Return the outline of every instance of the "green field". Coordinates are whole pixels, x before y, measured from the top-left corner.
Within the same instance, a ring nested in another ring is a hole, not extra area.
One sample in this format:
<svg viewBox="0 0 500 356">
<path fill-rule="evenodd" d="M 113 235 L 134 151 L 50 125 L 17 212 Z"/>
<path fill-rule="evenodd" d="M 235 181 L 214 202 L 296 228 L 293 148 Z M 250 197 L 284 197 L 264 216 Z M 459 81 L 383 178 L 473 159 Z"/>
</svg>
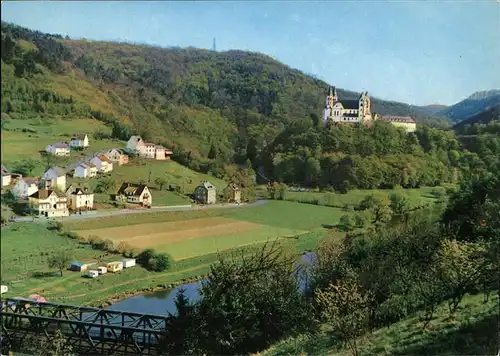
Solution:
<svg viewBox="0 0 500 356">
<path fill-rule="evenodd" d="M 447 305 L 443 303 L 437 310 L 428 328 L 424 330 L 418 315 L 408 318 L 384 328 L 377 329 L 372 333 L 358 339 L 358 355 L 495 355 L 498 351 L 498 305 L 499 301 L 498 296 L 492 296 L 487 303 L 483 303 L 483 294 L 479 295 L 469 295 L 464 298 L 459 309 L 454 317 L 450 317 Z M 309 337 L 301 336 L 284 341 L 258 355 L 265 356 L 290 355 L 353 355 L 349 350 L 335 343 L 334 338 L 328 334 L 328 328 L 323 326 L 323 331 L 318 335 Z"/>
<path fill-rule="evenodd" d="M 226 182 L 209 175 L 196 172 L 173 161 L 142 161 L 148 164 L 141 164 L 137 161 L 132 160 L 130 164 L 118 167 L 111 172 L 111 176 L 118 181 L 128 181 L 137 182 L 141 181 L 148 182 L 149 175 L 151 171 L 151 184 L 155 187 L 154 180 L 159 177 L 163 177 L 166 181 L 167 185 L 177 185 L 187 193 L 191 193 L 202 181 L 207 180 L 211 182 L 219 191 L 223 189 L 227 186 Z"/>
<path fill-rule="evenodd" d="M 208 272 L 210 264 L 217 260 L 217 251 L 224 253 L 230 252 L 236 247 L 252 250 L 267 241 L 281 237 L 280 243 L 298 252 L 314 249 L 317 243 L 326 234 L 321 224 L 326 223 L 335 224 L 342 212 L 338 209 L 287 202 L 272 201 L 263 206 L 232 209 L 159 213 L 149 213 L 65 222 L 65 230 L 95 229 L 124 226 L 132 227 L 138 224 L 165 222 L 177 222 L 192 220 L 194 225 L 198 219 L 222 218 L 248 224 L 257 224 L 261 227 L 252 233 L 233 234 L 229 233 L 222 236 L 207 236 L 166 245 L 162 250 L 178 257 L 174 262 L 170 270 L 161 273 L 149 272 L 139 266 L 129 269 L 117 274 L 108 274 L 95 280 L 82 277 L 79 272 L 65 271 L 63 277 L 46 275 L 49 271 L 46 262 L 49 254 L 58 249 L 70 249 L 74 258 L 85 262 L 98 261 L 106 262 L 116 260 L 120 256 L 108 254 L 64 237 L 59 236 L 56 232 L 47 230 L 43 224 L 23 223 L 14 223 L 2 229 L 1 243 L 2 271 L 2 283 L 9 285 L 9 291 L 5 297 L 26 296 L 33 293 L 43 294 L 49 301 L 95 305 L 136 292 L 145 291 L 159 286 L 163 287 L 187 279 L 204 275 Z M 327 233 L 328 238 L 341 238 L 343 233 Z M 297 238 L 283 238 L 298 233 Z"/>
<path fill-rule="evenodd" d="M 112 239 L 115 243 L 126 242 L 140 249 L 149 248 L 168 253 L 176 260 L 258 243 L 262 243 L 279 238 L 287 238 L 324 230 L 323 225 L 336 225 L 343 213 L 340 209 L 280 201 L 270 201 L 264 205 L 256 207 L 243 207 L 235 209 L 213 210 L 165 213 L 147 213 L 129 217 L 119 216 L 85 220 L 67 223 L 66 228 L 71 229 L 85 237 L 95 235 L 105 239 Z"/>
<path fill-rule="evenodd" d="M 286 200 L 291 201 L 338 207 L 353 206 L 359 204 L 365 196 L 372 194 L 377 195 L 388 195 L 395 192 L 399 192 L 407 196 L 411 208 L 420 207 L 436 201 L 437 195 L 445 193 L 445 187 L 423 187 L 416 189 L 390 189 L 384 190 L 380 189 L 368 190 L 358 190 L 360 189 L 351 190 L 345 194 L 330 192 L 295 192 L 291 191 L 287 193 Z"/>
</svg>

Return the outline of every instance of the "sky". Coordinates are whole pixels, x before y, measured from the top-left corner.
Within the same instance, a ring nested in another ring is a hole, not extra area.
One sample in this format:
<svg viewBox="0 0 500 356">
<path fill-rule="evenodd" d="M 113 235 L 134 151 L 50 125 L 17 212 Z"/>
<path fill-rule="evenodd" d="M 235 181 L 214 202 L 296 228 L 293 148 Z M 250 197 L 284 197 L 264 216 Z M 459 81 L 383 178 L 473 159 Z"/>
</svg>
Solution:
<svg viewBox="0 0 500 356">
<path fill-rule="evenodd" d="M 238 49 L 264 53 L 290 66 L 314 75 L 332 85 L 354 91 L 368 91 L 371 96 L 418 105 L 438 104 L 452 105 L 476 91 L 500 88 L 500 0 L 409 1 L 371 0 L 352 1 L 158 1 L 154 2 L 140 1 L 89 2 L 37 1 L 2 2 L 1 11 L 2 20 L 40 31 L 96 40 L 113 40 L 154 44 L 164 47 L 172 46 L 210 48 L 215 37 L 218 51 Z"/>
</svg>

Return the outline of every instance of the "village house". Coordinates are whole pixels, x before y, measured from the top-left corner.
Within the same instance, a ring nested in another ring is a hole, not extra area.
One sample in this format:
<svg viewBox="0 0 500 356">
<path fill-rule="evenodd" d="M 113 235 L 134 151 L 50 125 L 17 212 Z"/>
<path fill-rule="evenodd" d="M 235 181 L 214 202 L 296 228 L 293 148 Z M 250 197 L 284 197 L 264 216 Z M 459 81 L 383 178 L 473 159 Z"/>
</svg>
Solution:
<svg viewBox="0 0 500 356">
<path fill-rule="evenodd" d="M 139 136 L 132 136 L 127 143 L 127 148 L 125 149 L 129 152 L 132 152 L 142 157 L 159 160 L 168 160 L 173 153 L 172 151 L 160 145 L 155 145 L 154 143 L 146 142 Z"/>
<path fill-rule="evenodd" d="M 113 163 L 109 160 L 107 156 L 103 154 L 99 154 L 91 159 L 90 162 L 96 166 L 98 171 L 104 173 L 111 172 L 113 169 Z"/>
<path fill-rule="evenodd" d="M 1 165 L 2 183 L 2 187 L 10 185 L 12 179 L 12 175 L 11 174 L 3 164 Z"/>
<path fill-rule="evenodd" d="M 70 147 L 67 143 L 63 142 L 58 142 L 53 144 L 49 144 L 46 148 L 46 152 L 47 152 L 53 155 L 60 156 L 69 156 L 70 154 Z"/>
<path fill-rule="evenodd" d="M 155 157 L 153 157 L 157 160 L 166 160 L 165 151 L 165 147 L 164 147 L 160 145 L 155 145 Z"/>
<path fill-rule="evenodd" d="M 127 154 L 125 154 L 122 150 L 114 148 L 104 152 L 102 153 L 107 156 L 110 161 L 119 165 L 120 166 L 128 163 L 129 158 Z"/>
<path fill-rule="evenodd" d="M 62 191 L 66 191 L 66 172 L 63 168 L 57 167 L 52 167 L 45 172 L 43 176 L 43 185 L 45 189 L 58 189 Z"/>
<path fill-rule="evenodd" d="M 144 143 L 145 149 L 145 153 L 144 157 L 147 158 L 151 159 L 155 159 L 156 155 L 156 146 L 154 143 L 146 142 Z"/>
<path fill-rule="evenodd" d="M 29 196 L 29 204 L 32 209 L 40 216 L 51 217 L 55 217 L 68 216 L 69 214 L 67 203 L 67 197 L 63 194 L 55 190 L 46 189 L 42 189 Z"/>
<path fill-rule="evenodd" d="M 32 177 L 20 177 L 16 182 L 12 189 L 12 193 L 15 197 L 25 199 L 39 190 L 38 184 L 40 179 Z"/>
<path fill-rule="evenodd" d="M 206 181 L 205 181 L 195 188 L 193 195 L 196 201 L 197 201 L 204 204 L 215 204 L 216 202 L 216 189 L 210 182 Z"/>
<path fill-rule="evenodd" d="M 72 184 L 66 191 L 66 196 L 68 199 L 68 205 L 71 211 L 79 211 L 92 210 L 94 201 L 94 194 L 90 191 L 88 187 L 75 187 Z"/>
<path fill-rule="evenodd" d="M 130 152 L 136 154 L 140 156 L 145 156 L 146 154 L 146 149 L 145 144 L 141 137 L 137 136 L 133 135 L 135 136 L 131 136 L 127 143 L 126 148 L 127 152 Z"/>
<path fill-rule="evenodd" d="M 151 193 L 149 189 L 146 185 L 142 184 L 123 183 L 119 189 L 115 197 L 116 201 L 125 201 L 130 203 L 141 204 L 147 206 L 151 206 L 152 202 L 152 197 Z"/>
<path fill-rule="evenodd" d="M 241 191 L 240 187 L 236 184 L 234 183 L 232 183 L 228 185 L 229 195 L 229 202 L 236 203 L 240 203 L 241 201 Z"/>
<path fill-rule="evenodd" d="M 89 146 L 89 142 L 88 135 L 86 134 L 76 134 L 71 138 L 70 145 L 73 148 L 86 148 Z"/>
<path fill-rule="evenodd" d="M 92 163 L 88 163 L 82 162 L 76 166 L 74 170 L 73 177 L 82 178 L 91 178 L 96 176 L 97 174 L 97 167 Z"/>
</svg>

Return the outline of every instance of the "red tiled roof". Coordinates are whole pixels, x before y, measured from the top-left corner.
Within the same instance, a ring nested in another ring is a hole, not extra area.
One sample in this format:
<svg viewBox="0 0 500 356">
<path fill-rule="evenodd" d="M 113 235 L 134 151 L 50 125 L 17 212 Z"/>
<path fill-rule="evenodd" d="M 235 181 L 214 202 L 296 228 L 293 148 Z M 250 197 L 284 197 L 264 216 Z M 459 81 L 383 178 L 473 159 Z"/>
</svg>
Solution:
<svg viewBox="0 0 500 356">
<path fill-rule="evenodd" d="M 101 154 L 97 156 L 100 160 L 108 163 L 112 163 L 111 162 L 108 157 L 103 154 Z"/>
</svg>

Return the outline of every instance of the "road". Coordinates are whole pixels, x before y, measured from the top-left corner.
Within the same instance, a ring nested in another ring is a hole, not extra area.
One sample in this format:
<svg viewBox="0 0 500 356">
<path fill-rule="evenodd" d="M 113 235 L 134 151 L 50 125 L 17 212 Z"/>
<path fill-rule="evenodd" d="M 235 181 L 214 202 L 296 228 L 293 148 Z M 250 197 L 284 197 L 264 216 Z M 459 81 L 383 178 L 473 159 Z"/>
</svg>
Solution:
<svg viewBox="0 0 500 356">
<path fill-rule="evenodd" d="M 225 204 L 201 205 L 170 206 L 158 207 L 153 207 L 150 209 L 128 209 L 109 211 L 95 211 L 84 213 L 81 215 L 71 215 L 66 217 L 62 217 L 62 221 L 68 221 L 107 217 L 111 216 L 130 215 L 135 214 L 159 212 L 178 211 L 191 211 L 196 210 L 219 209 L 230 208 L 251 207 L 260 206 L 266 204 L 268 200 L 260 199 L 252 203 L 243 203 L 239 205 L 231 203 Z M 20 217 L 12 220 L 16 222 L 33 222 L 33 217 Z M 34 222 L 40 222 L 42 223 L 50 220 L 46 218 L 35 218 Z M 59 221 L 61 218 L 57 218 Z"/>
</svg>

